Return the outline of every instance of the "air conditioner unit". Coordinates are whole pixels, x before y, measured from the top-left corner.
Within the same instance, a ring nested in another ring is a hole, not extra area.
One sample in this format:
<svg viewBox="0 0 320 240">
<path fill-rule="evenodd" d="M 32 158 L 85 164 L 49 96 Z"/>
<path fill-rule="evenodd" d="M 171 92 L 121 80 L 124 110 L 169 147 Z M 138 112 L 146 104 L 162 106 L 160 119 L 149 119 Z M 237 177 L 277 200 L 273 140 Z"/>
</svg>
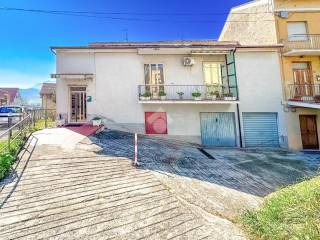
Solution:
<svg viewBox="0 0 320 240">
<path fill-rule="evenodd" d="M 288 11 L 280 11 L 279 16 L 282 18 L 286 19 L 290 16 L 289 15 Z"/>
<path fill-rule="evenodd" d="M 195 59 L 191 57 L 184 57 L 183 62 L 184 66 L 191 66 L 195 64 Z"/>
</svg>

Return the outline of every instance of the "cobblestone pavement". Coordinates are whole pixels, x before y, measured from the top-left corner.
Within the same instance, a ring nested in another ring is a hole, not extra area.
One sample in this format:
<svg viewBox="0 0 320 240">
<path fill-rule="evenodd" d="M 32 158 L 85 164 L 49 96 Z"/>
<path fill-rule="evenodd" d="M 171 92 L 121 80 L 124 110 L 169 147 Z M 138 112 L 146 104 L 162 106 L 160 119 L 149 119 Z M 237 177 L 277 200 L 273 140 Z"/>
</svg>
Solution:
<svg viewBox="0 0 320 240">
<path fill-rule="evenodd" d="M 0 182 L 0 239 L 245 239 L 237 220 L 242 210 L 258 207 L 261 202 L 260 196 L 264 196 L 283 184 L 288 184 L 301 177 L 314 175 L 320 163 L 318 154 L 306 154 L 281 151 L 206 149 L 207 155 L 200 151 L 199 146 L 182 142 L 150 136 L 139 136 L 139 168 L 131 166 L 134 153 L 134 138 L 132 134 L 116 131 L 105 131 L 90 139 L 81 137 L 68 129 L 52 129 L 38 132 L 28 143 L 9 177 Z"/>
<path fill-rule="evenodd" d="M 0 183 L 0 239 L 244 239 L 242 232 L 237 226 L 230 221 L 218 216 L 202 214 L 201 210 L 191 205 L 173 191 L 156 176 L 152 170 L 133 167 L 129 158 L 105 154 L 100 148 L 89 141 L 85 141 L 73 149 L 47 143 L 38 145 L 38 138 L 32 138 L 27 145 L 13 171 L 10 176 Z M 37 134 L 40 139 L 41 134 Z"/>
<path fill-rule="evenodd" d="M 279 187 L 293 183 L 302 178 L 315 175 L 320 166 L 320 153 L 309 153 L 293 152 L 281 150 L 253 149 L 242 150 L 232 149 L 203 149 L 213 157 L 210 158 L 199 151 L 200 146 L 177 141 L 150 136 L 139 136 L 139 160 L 143 168 L 154 171 L 186 177 L 215 184 L 246 193 L 260 196 L 264 196 L 272 192 Z M 129 157 L 133 156 L 133 135 L 129 133 L 116 131 L 106 131 L 97 135 L 97 143 L 101 145 L 104 149 L 104 154 L 111 156 Z"/>
</svg>

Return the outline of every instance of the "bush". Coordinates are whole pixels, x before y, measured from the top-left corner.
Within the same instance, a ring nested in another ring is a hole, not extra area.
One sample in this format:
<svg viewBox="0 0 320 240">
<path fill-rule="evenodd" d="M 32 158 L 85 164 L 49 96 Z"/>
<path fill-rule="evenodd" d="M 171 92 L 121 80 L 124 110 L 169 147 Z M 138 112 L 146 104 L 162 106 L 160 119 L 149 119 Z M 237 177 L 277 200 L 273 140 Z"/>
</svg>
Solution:
<svg viewBox="0 0 320 240">
<path fill-rule="evenodd" d="M 253 239 L 268 239 L 272 240 L 283 239 L 305 239 L 307 240 L 320 239 L 320 176 L 314 178 L 288 187 L 278 191 L 266 197 L 263 205 L 260 210 L 246 212 L 242 217 L 242 222 L 248 233 Z"/>
<path fill-rule="evenodd" d="M 192 92 L 192 96 L 195 97 L 200 97 L 201 95 L 202 94 L 198 91 L 194 92 Z"/>
<path fill-rule="evenodd" d="M 5 177 L 10 168 L 14 161 L 14 156 L 13 158 L 12 154 L 8 153 L 5 153 L 0 155 L 0 180 Z"/>
</svg>

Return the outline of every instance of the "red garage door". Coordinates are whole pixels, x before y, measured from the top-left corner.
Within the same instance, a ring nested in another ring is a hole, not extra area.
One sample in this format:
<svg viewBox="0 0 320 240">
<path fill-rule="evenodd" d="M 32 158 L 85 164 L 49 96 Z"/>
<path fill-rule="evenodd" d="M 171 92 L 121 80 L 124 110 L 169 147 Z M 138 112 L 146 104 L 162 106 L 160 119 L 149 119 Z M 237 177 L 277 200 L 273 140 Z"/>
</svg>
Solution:
<svg viewBox="0 0 320 240">
<path fill-rule="evenodd" d="M 145 119 L 146 133 L 149 134 L 167 134 L 167 117 L 165 112 L 145 112 Z"/>
</svg>

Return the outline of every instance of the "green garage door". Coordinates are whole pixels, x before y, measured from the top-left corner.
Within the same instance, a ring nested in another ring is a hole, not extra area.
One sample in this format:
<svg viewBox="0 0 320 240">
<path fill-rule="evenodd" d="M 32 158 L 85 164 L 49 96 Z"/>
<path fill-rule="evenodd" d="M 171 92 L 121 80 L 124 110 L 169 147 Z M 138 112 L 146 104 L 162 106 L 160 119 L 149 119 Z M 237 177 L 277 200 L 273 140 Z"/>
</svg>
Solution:
<svg viewBox="0 0 320 240">
<path fill-rule="evenodd" d="M 277 117 L 277 113 L 243 113 L 243 124 L 245 143 L 245 147 L 279 147 L 278 124 Z"/>
<path fill-rule="evenodd" d="M 215 113 L 200 113 L 201 125 L 201 133 L 202 145 L 206 146 L 221 147 L 233 147 L 236 145 L 235 122 L 235 117 L 234 113 L 228 112 L 217 112 Z"/>
</svg>

